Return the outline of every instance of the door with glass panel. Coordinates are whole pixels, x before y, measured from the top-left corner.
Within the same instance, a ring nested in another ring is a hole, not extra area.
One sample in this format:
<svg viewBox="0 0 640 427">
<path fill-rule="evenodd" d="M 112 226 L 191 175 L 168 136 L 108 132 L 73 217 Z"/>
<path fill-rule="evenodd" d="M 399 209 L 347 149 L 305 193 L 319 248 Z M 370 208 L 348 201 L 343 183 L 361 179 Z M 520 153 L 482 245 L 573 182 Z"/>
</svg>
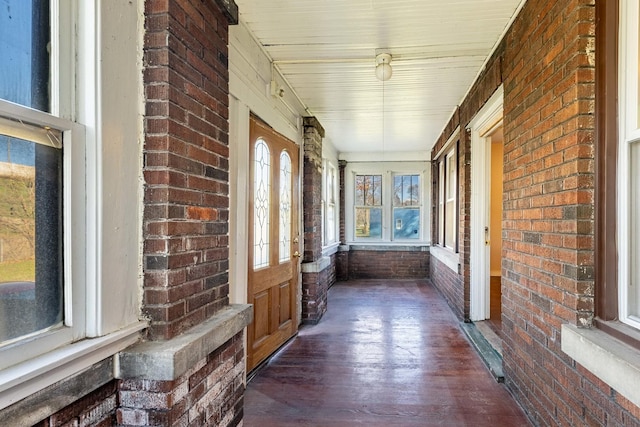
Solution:
<svg viewBox="0 0 640 427">
<path fill-rule="evenodd" d="M 299 147 L 252 117 L 250 131 L 249 225 L 248 233 L 249 247 L 248 282 L 248 298 L 254 309 L 254 319 L 248 328 L 248 354 L 247 369 L 251 370 L 275 351 L 297 332 L 297 295 L 299 271 L 299 226 L 298 219 L 299 197 Z"/>
</svg>

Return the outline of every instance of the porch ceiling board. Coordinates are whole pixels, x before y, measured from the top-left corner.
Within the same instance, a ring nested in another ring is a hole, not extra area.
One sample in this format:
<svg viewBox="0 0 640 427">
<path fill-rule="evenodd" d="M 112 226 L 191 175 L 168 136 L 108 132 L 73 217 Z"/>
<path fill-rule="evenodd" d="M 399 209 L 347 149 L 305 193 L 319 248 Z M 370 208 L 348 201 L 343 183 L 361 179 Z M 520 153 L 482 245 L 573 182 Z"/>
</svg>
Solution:
<svg viewBox="0 0 640 427">
<path fill-rule="evenodd" d="M 456 0 L 445 2 L 434 0 L 304 0 L 235 0 L 240 9 L 240 18 L 272 59 L 277 67 L 313 115 L 317 116 L 326 131 L 326 135 L 339 152 L 380 151 L 391 147 L 399 151 L 428 150 L 473 82 L 484 62 L 517 9 L 522 0 Z M 393 77 L 384 84 L 384 116 L 382 99 L 383 85 L 375 76 L 375 55 L 381 51 L 389 51 L 392 55 Z"/>
</svg>

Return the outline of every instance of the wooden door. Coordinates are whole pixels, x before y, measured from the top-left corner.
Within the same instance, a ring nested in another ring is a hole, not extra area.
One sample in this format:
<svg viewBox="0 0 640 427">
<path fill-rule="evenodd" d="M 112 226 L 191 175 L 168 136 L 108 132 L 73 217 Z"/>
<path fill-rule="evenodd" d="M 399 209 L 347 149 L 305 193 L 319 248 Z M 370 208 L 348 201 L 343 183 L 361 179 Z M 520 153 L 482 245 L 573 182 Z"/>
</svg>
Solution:
<svg viewBox="0 0 640 427">
<path fill-rule="evenodd" d="M 249 227 L 247 231 L 249 244 L 248 287 L 248 298 L 254 309 L 254 319 L 248 328 L 248 353 L 247 370 L 251 370 L 275 351 L 297 332 L 297 295 L 299 271 L 299 224 L 298 219 L 299 197 L 299 147 L 252 117 L 250 127 Z"/>
</svg>

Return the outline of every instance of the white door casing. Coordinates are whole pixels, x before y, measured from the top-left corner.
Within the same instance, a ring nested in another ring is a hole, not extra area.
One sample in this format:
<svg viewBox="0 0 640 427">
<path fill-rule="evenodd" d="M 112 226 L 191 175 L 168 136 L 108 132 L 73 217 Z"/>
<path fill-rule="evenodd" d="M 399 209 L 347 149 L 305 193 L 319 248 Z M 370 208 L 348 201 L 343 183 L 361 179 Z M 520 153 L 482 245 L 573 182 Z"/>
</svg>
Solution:
<svg viewBox="0 0 640 427">
<path fill-rule="evenodd" d="M 490 312 L 489 284 L 490 278 L 490 246 L 485 243 L 489 240 L 487 231 L 490 224 L 490 202 L 491 134 L 503 124 L 503 105 L 504 95 L 503 86 L 500 86 L 470 123 L 468 128 L 471 133 L 471 210 L 473 214 L 471 215 L 470 270 L 470 320 L 477 321 L 488 319 Z"/>
</svg>

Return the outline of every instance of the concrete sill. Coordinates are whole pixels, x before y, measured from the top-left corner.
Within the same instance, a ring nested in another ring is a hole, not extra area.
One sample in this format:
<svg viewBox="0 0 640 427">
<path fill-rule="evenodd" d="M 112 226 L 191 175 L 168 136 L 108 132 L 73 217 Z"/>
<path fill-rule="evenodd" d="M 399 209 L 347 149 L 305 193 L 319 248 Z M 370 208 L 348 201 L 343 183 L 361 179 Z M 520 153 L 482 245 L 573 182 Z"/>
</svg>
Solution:
<svg viewBox="0 0 640 427">
<path fill-rule="evenodd" d="M 151 380 L 166 381 L 175 380 L 234 336 L 252 321 L 253 313 L 251 305 L 243 304 L 234 304 L 229 306 L 210 319 L 173 339 L 165 341 L 144 342 L 131 346 L 118 354 L 118 364 L 117 378 L 125 379 L 142 378 Z"/>
<path fill-rule="evenodd" d="M 598 329 L 579 328 L 574 325 L 564 324 L 561 331 L 562 336 L 561 347 L 562 351 L 595 375 L 635 405 L 640 406 L 640 369 L 640 352 L 632 347 L 614 338 L 610 335 Z"/>
<path fill-rule="evenodd" d="M 442 246 L 433 245 L 430 249 L 431 255 L 457 274 L 460 274 L 460 258 L 459 254 L 453 252 L 452 250 L 441 247 Z"/>
</svg>

